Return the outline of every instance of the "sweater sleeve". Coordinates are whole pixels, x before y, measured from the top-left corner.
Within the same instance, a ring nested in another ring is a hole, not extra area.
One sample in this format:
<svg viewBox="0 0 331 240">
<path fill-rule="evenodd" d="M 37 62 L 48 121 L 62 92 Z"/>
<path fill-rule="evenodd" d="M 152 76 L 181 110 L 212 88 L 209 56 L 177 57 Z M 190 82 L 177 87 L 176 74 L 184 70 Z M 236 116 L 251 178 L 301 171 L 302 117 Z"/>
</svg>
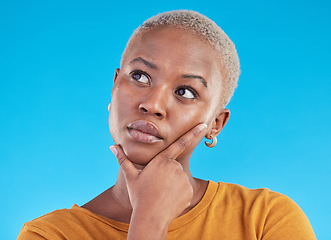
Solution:
<svg viewBox="0 0 331 240">
<path fill-rule="evenodd" d="M 282 195 L 275 194 L 275 196 L 271 191 L 268 205 L 266 221 L 264 226 L 262 240 L 277 240 L 281 239 L 302 240 L 316 240 L 314 232 L 310 223 L 308 219 L 304 213 L 298 205 L 292 200 L 286 196 Z"/>
</svg>

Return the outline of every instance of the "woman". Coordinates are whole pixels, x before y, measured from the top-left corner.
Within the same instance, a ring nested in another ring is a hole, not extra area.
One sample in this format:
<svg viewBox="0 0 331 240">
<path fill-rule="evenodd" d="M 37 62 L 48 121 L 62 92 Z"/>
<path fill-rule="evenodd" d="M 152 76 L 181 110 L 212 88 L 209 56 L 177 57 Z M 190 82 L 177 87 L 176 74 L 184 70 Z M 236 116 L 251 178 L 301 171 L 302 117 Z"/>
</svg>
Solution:
<svg viewBox="0 0 331 240">
<path fill-rule="evenodd" d="M 117 181 L 115 185 L 81 207 L 75 205 L 70 209 L 58 210 L 25 224 L 18 239 L 186 239 L 316 239 L 308 220 L 299 207 L 286 196 L 264 189 L 250 190 L 238 185 L 212 182 L 194 178 L 190 172 L 189 162 L 194 149 L 204 137 L 213 140 L 205 143 L 211 147 L 216 144 L 216 138 L 229 119 L 230 111 L 225 108 L 232 95 L 239 76 L 239 60 L 233 43 L 215 23 L 201 14 L 191 11 L 173 11 L 157 15 L 149 19 L 133 33 L 124 52 L 121 63 L 121 68 L 116 70 L 112 93 L 112 101 L 109 107 L 109 126 L 111 135 L 116 145 L 109 147 L 119 161 L 120 169 Z"/>
</svg>

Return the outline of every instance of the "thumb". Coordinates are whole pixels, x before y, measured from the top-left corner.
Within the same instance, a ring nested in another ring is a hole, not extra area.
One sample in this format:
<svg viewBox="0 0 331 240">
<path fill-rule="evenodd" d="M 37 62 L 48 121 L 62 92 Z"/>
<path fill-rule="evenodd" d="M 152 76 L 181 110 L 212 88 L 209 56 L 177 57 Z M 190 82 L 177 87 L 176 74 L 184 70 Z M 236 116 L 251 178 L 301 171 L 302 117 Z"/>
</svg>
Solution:
<svg viewBox="0 0 331 240">
<path fill-rule="evenodd" d="M 110 149 L 115 156 L 122 170 L 127 181 L 138 176 L 139 174 L 139 170 L 134 166 L 132 162 L 128 159 L 123 151 L 122 147 L 118 145 L 112 145 L 114 146 L 110 146 Z"/>
</svg>

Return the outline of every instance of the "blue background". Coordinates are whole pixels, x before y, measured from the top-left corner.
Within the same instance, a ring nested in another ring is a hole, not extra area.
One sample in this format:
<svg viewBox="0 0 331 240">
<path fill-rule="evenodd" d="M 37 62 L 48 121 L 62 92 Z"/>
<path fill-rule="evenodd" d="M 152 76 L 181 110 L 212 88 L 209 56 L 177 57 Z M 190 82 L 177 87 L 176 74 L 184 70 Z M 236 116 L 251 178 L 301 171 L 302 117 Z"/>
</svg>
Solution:
<svg viewBox="0 0 331 240">
<path fill-rule="evenodd" d="M 217 1 L 217 4 L 206 1 L 146 1 L 140 2 L 127 1 L 112 3 L 108 1 L 13 1 L 0 2 L 0 95 L 1 107 L 0 130 L 0 179 L 1 183 L 0 228 L 1 239 L 15 239 L 25 222 L 59 208 L 69 208 L 74 204 L 83 204 L 115 183 L 118 166 L 108 147 L 113 144 L 109 132 L 107 122 L 108 115 L 107 106 L 109 102 L 114 71 L 119 66 L 121 54 L 132 31 L 147 18 L 160 12 L 176 9 L 192 9 L 203 13 L 220 25 L 235 43 L 240 56 L 242 73 L 234 97 L 228 106 L 232 113 L 230 120 L 219 138 L 218 146 L 211 150 L 200 144 L 192 160 L 192 170 L 194 175 L 201 178 L 240 184 L 250 188 L 266 187 L 290 196 L 304 211 L 310 220 L 318 239 L 331 239 L 330 216 L 330 177 L 331 173 L 330 156 L 331 91 L 330 56 L 331 52 L 330 1 L 316 0 L 280 1 Z"/>
</svg>

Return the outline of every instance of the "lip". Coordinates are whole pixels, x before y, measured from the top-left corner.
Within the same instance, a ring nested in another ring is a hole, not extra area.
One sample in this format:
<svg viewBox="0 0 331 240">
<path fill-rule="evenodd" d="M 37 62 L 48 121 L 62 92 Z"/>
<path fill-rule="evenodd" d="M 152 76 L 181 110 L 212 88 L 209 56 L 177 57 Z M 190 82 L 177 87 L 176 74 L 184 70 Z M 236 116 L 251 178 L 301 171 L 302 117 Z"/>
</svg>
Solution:
<svg viewBox="0 0 331 240">
<path fill-rule="evenodd" d="M 145 143 L 153 143 L 158 142 L 163 140 L 163 139 L 157 128 L 153 123 L 143 120 L 138 120 L 128 125 L 130 126 L 126 127 L 128 128 L 128 132 L 131 138 L 135 139 L 137 141 Z"/>
</svg>

